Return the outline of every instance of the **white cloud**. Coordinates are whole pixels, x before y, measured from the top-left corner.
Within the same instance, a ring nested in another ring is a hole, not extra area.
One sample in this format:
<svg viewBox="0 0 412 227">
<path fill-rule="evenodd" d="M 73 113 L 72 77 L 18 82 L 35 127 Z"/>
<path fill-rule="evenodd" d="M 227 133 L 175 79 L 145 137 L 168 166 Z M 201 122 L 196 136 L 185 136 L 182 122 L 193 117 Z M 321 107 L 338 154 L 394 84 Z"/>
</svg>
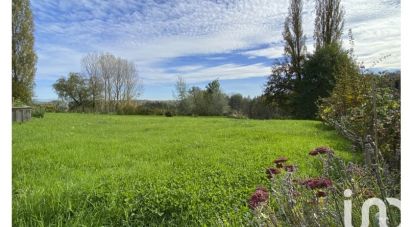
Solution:
<svg viewBox="0 0 412 227">
<path fill-rule="evenodd" d="M 204 66 L 200 65 L 184 65 L 186 66 L 181 66 L 173 68 L 175 69 L 175 70 L 182 73 L 187 72 L 192 72 L 198 70 L 202 68 L 204 68 Z"/>
<path fill-rule="evenodd" d="M 69 72 L 80 72 L 80 63 L 81 59 L 85 53 L 80 52 L 63 46 L 50 44 L 52 45 L 42 46 L 37 49 L 37 55 L 39 60 L 37 66 L 37 79 L 48 80 L 56 80 L 58 77 L 66 75 Z"/>
<path fill-rule="evenodd" d="M 197 65 L 187 65 L 184 69 L 180 71 L 175 73 L 171 73 L 167 71 L 162 69 L 145 68 L 138 71 L 143 75 L 150 75 L 149 77 L 143 76 L 143 80 L 144 80 L 146 84 L 175 83 L 177 76 L 182 76 L 187 82 L 192 83 L 202 82 L 209 81 L 216 79 L 226 80 L 235 79 L 239 79 L 257 77 L 264 77 L 269 75 L 271 71 L 271 67 L 260 63 L 243 65 L 239 64 L 224 64 L 208 67 L 200 67 Z M 183 68 L 179 67 L 175 69 L 181 69 Z"/>
<path fill-rule="evenodd" d="M 355 54 L 358 56 L 359 60 L 365 62 L 366 67 L 370 67 L 374 61 L 383 56 L 390 54 L 390 57 L 377 65 L 378 67 L 391 68 L 400 68 L 400 52 L 401 48 L 400 31 L 400 10 L 396 0 L 388 0 L 375 2 L 373 4 L 355 4 L 358 6 L 346 10 L 346 27 L 352 29 L 355 41 Z"/>
<path fill-rule="evenodd" d="M 283 55 L 284 51 L 282 46 L 270 46 L 270 47 L 259 49 L 247 51 L 242 52 L 242 54 L 248 56 L 249 58 L 264 57 L 273 59 L 274 58 L 280 57 Z"/>
<path fill-rule="evenodd" d="M 240 79 L 254 77 L 259 77 L 268 76 L 271 71 L 271 67 L 265 65 L 261 63 L 246 65 L 232 64 L 225 64 L 206 68 L 189 73 L 185 75 L 188 81 L 191 82 L 204 81 L 208 81 L 219 78 L 220 79 Z"/>
</svg>

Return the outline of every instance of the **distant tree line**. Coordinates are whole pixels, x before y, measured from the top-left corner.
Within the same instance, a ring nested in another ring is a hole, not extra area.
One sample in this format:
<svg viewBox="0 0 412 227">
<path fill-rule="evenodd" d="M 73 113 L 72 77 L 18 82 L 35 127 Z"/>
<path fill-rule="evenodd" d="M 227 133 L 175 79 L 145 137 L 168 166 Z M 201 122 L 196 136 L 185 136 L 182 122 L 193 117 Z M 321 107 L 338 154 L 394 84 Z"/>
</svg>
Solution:
<svg viewBox="0 0 412 227">
<path fill-rule="evenodd" d="M 176 115 L 185 116 L 224 116 L 236 118 L 268 119 L 284 117 L 280 112 L 279 108 L 267 102 L 264 96 L 260 96 L 252 98 L 243 96 L 240 94 L 234 94 L 230 95 L 223 92 L 221 88 L 219 80 L 214 80 L 209 83 L 203 88 L 195 86 L 189 88 L 182 77 L 178 77 L 175 87 L 175 100 L 156 101 L 150 100 L 134 100 L 119 107 L 116 111 L 117 114 L 128 115 L 159 115 L 172 116 Z"/>
<path fill-rule="evenodd" d="M 203 89 L 196 86 L 189 88 L 182 77 L 178 77 L 175 87 L 177 100 L 176 107 L 176 114 L 183 115 L 208 116 L 228 116 L 238 118 L 247 118 L 270 119 L 280 115 L 279 114 L 276 107 L 266 101 L 262 95 L 254 98 L 244 97 L 240 94 L 227 95 L 221 89 L 220 84 L 218 80 L 214 80 L 207 84 L 207 86 Z"/>
<path fill-rule="evenodd" d="M 67 77 L 61 77 L 52 86 L 60 98 L 68 103 L 70 110 L 74 111 L 109 112 L 115 112 L 124 106 L 128 104 L 138 97 L 141 91 L 141 85 L 135 64 L 132 62 L 113 55 L 108 53 L 102 54 L 90 53 L 82 59 L 82 73 L 75 73 L 71 72 Z"/>
</svg>

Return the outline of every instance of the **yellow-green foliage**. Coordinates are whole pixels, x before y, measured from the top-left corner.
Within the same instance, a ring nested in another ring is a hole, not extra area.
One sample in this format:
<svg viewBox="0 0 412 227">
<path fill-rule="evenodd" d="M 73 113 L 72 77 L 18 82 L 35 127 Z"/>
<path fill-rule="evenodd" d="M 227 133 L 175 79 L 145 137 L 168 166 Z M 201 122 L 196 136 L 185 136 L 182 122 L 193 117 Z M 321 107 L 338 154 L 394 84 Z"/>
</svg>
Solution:
<svg viewBox="0 0 412 227">
<path fill-rule="evenodd" d="M 335 88 L 333 90 L 331 96 L 327 98 L 322 100 L 319 112 L 321 118 L 323 119 L 340 117 L 349 113 L 351 109 L 360 105 L 365 102 L 366 94 L 371 93 L 371 88 L 370 83 L 367 78 L 363 78 L 358 72 L 351 70 L 347 70 L 347 67 L 341 67 L 339 76 L 337 75 Z"/>
<path fill-rule="evenodd" d="M 331 97 L 323 99 L 320 106 L 319 114 L 321 119 L 341 130 L 348 130 L 357 137 L 356 139 L 361 140 L 365 139 L 366 135 L 374 135 L 374 140 L 378 141 L 379 148 L 384 157 L 389 164 L 391 168 L 399 169 L 400 161 L 400 91 L 397 84 L 401 82 L 398 74 L 388 74 L 370 75 L 362 76 L 358 74 L 343 73 L 337 79 L 338 80 Z"/>
</svg>

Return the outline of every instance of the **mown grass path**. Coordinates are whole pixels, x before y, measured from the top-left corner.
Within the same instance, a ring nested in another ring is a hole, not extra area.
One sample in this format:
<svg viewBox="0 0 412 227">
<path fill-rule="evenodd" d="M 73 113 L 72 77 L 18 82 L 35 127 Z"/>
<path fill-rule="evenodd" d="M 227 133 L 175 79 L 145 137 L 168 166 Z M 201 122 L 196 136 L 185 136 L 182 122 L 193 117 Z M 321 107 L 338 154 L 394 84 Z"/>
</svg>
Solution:
<svg viewBox="0 0 412 227">
<path fill-rule="evenodd" d="M 196 117 L 123 116 L 82 114 L 55 114 L 47 113 L 44 119 L 35 119 L 23 124 L 13 123 L 12 141 L 13 155 L 13 224 L 18 226 L 49 225 L 125 226 L 130 225 L 179 225 L 246 224 L 251 217 L 246 200 L 257 185 L 267 185 L 265 170 L 277 156 L 286 156 L 299 167 L 301 174 L 317 174 L 317 170 L 310 167 L 312 161 L 307 154 L 312 148 L 323 145 L 332 147 L 338 155 L 349 161 L 360 157 L 350 152 L 350 144 L 332 131 L 316 121 L 274 120 L 243 120 L 209 117 Z"/>
</svg>

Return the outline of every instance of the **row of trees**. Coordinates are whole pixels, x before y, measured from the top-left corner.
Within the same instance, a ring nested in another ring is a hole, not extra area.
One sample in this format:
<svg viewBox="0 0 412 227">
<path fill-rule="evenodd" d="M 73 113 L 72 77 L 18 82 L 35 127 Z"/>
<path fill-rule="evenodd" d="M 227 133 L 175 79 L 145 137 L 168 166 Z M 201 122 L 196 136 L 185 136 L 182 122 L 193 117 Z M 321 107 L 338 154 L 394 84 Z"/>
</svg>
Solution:
<svg viewBox="0 0 412 227">
<path fill-rule="evenodd" d="M 268 103 L 265 96 L 259 96 L 254 98 L 244 97 L 240 94 L 227 95 L 223 92 L 218 80 L 213 80 L 203 89 L 196 86 L 189 88 L 182 77 L 178 77 L 175 94 L 177 101 L 138 101 L 134 99 L 138 96 L 141 86 L 137 74 L 130 72 L 135 72 L 133 64 L 122 59 L 109 54 L 89 54 L 82 59 L 82 68 L 83 73 L 71 73 L 66 77 L 62 77 L 56 81 L 53 87 L 60 98 L 66 103 L 68 103 L 69 110 L 73 111 L 114 112 L 121 114 L 164 115 L 174 114 L 183 115 L 208 116 L 230 116 L 240 118 L 269 119 L 276 117 L 282 117 L 282 114 L 275 104 Z M 54 108 L 58 111 L 62 108 Z"/>
<path fill-rule="evenodd" d="M 62 77 L 57 80 L 53 87 L 59 97 L 68 102 L 71 109 L 84 111 L 89 110 L 95 112 L 113 112 L 130 102 L 140 94 L 141 90 L 141 85 L 135 64 L 132 62 L 113 55 L 108 53 L 102 54 L 90 53 L 82 59 L 82 73 L 69 73 L 68 78 Z"/>
</svg>

